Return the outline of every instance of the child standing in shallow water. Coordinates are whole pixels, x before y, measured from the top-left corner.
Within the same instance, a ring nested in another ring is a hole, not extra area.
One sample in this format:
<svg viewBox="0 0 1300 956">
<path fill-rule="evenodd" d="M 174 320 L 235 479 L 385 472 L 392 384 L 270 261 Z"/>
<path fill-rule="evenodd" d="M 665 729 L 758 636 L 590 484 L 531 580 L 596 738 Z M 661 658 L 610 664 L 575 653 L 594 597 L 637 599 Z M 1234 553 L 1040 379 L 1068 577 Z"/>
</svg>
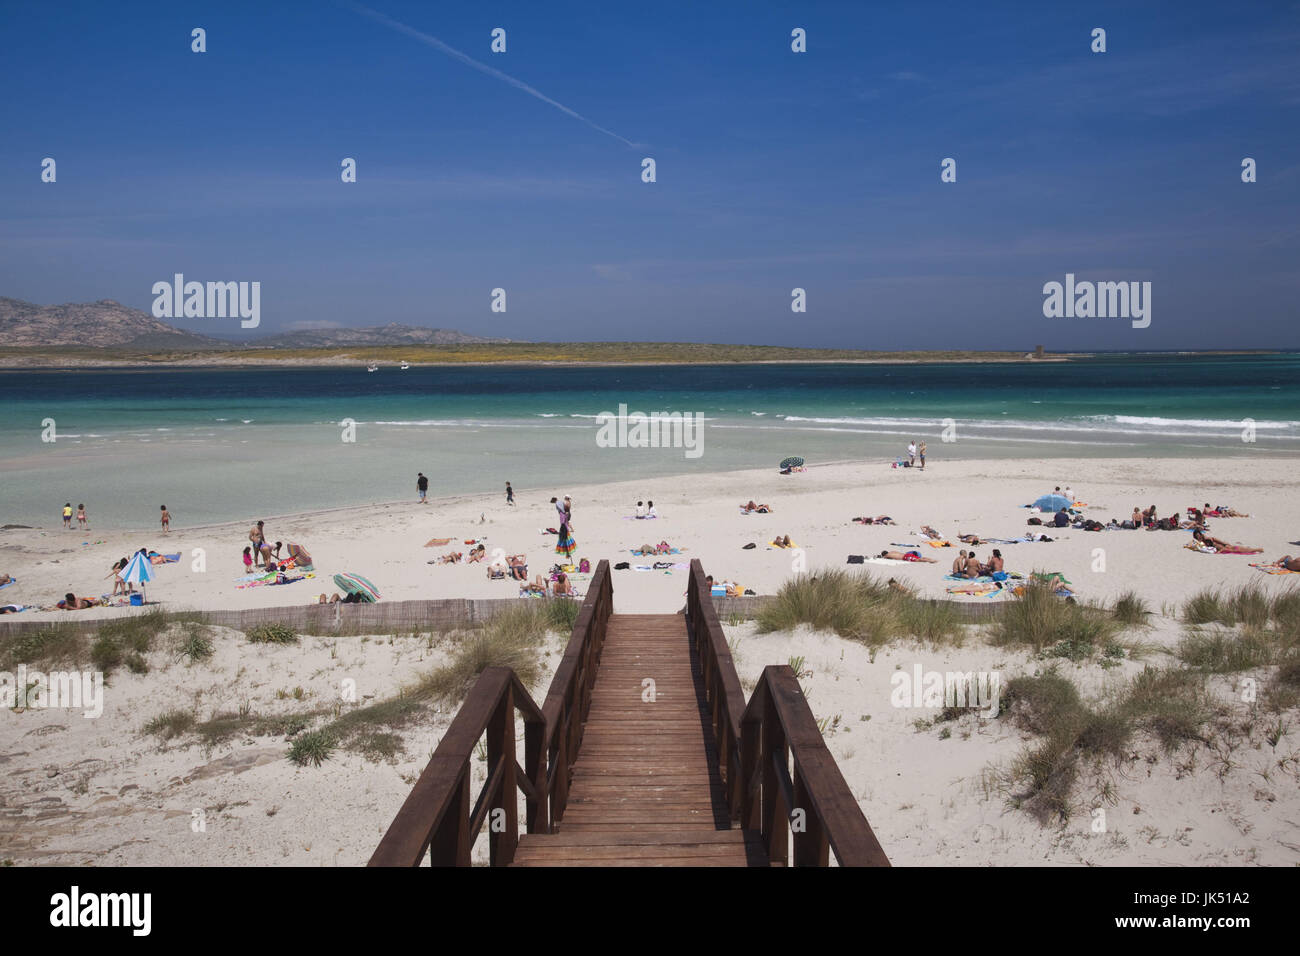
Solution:
<svg viewBox="0 0 1300 956">
<path fill-rule="evenodd" d="M 165 504 L 160 506 L 161 514 L 160 518 L 162 530 L 164 534 L 169 533 L 169 526 L 171 517 Z"/>
<path fill-rule="evenodd" d="M 84 530 L 87 525 L 87 517 L 84 502 L 78 505 L 77 515 L 76 515 L 79 527 Z"/>
</svg>

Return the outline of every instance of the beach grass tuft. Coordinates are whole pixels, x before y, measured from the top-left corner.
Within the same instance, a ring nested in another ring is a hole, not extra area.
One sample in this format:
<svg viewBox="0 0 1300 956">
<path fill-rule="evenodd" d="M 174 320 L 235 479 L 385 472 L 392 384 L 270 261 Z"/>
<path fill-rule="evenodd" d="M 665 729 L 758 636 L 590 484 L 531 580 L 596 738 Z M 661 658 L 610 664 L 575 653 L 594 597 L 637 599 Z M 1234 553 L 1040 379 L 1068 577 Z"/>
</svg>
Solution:
<svg viewBox="0 0 1300 956">
<path fill-rule="evenodd" d="M 1127 627 L 1137 627 L 1148 626 L 1147 618 L 1153 613 L 1145 599 L 1131 589 L 1118 596 L 1111 606 L 1111 614 L 1118 621 Z"/>
<path fill-rule="evenodd" d="M 194 728 L 196 722 L 193 712 L 182 709 L 173 709 L 156 716 L 146 723 L 143 729 L 144 733 L 158 736 L 164 740 L 169 740 L 187 733 Z"/>
<path fill-rule="evenodd" d="M 796 577 L 784 583 L 772 601 L 763 606 L 756 618 L 758 633 L 788 631 L 804 623 L 816 630 L 829 630 L 842 637 L 876 647 L 895 637 L 912 636 L 934 644 L 959 640 L 966 633 L 955 608 L 948 602 L 924 600 L 895 590 L 869 573 L 830 568 Z"/>
<path fill-rule="evenodd" d="M 310 765 L 318 767 L 329 758 L 335 747 L 335 742 L 327 733 L 320 731 L 311 731 L 300 735 L 292 744 L 289 753 L 289 759 L 294 763 L 300 766 Z"/>
<path fill-rule="evenodd" d="M 1031 577 L 1018 600 L 1007 603 L 999 617 L 989 630 L 990 641 L 997 646 L 1031 646 L 1039 652 L 1049 645 L 1069 648 L 1068 653 L 1062 654 L 1078 660 L 1084 649 L 1102 650 L 1114 640 L 1122 629 L 1120 621 L 1102 608 L 1087 604 L 1070 604 L 1061 600 L 1049 583 Z"/>
<path fill-rule="evenodd" d="M 245 636 L 250 643 L 292 644 L 298 642 L 299 638 L 297 634 L 291 626 L 280 622 L 272 622 L 254 626 L 247 631 Z"/>
</svg>

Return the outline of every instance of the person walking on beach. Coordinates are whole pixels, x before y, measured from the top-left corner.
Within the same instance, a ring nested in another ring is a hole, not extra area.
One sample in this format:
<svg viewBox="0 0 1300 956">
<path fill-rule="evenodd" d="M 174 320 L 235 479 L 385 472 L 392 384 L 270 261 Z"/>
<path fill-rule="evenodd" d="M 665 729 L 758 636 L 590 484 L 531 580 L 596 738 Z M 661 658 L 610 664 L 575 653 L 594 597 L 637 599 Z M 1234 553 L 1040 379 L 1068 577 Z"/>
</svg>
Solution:
<svg viewBox="0 0 1300 956">
<path fill-rule="evenodd" d="M 427 504 L 428 478 L 422 473 L 418 473 L 417 482 L 418 501 L 422 504 Z"/>
<path fill-rule="evenodd" d="M 164 504 L 160 506 L 160 519 L 163 534 L 168 534 L 171 517 L 166 505 Z"/>
<path fill-rule="evenodd" d="M 513 487 L 512 489 L 511 482 L 507 481 L 506 484 L 506 502 L 508 506 L 515 506 Z"/>
<path fill-rule="evenodd" d="M 62 513 L 63 523 L 64 529 L 71 529 L 71 521 L 73 513 L 73 510 L 70 502 L 65 504 Z"/>
<path fill-rule="evenodd" d="M 80 529 L 84 530 L 87 526 L 87 516 L 84 503 L 80 503 L 78 506 L 77 515 L 76 515 L 78 523 Z"/>
<path fill-rule="evenodd" d="M 926 447 L 926 442 L 922 440 L 919 444 L 918 453 L 920 461 L 920 469 L 924 471 L 925 467 Z"/>
</svg>

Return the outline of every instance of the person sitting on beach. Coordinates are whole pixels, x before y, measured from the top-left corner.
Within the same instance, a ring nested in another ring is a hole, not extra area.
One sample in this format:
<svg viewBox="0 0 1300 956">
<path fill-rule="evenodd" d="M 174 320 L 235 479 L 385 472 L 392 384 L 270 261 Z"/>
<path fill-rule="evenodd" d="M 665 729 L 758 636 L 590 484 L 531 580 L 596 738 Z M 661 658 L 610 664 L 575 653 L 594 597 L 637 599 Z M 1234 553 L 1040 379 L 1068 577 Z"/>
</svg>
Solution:
<svg viewBox="0 0 1300 956">
<path fill-rule="evenodd" d="M 911 551 L 905 552 L 884 550 L 877 556 L 883 558 L 911 562 L 937 563 L 935 559 L 924 557 L 917 551 Z"/>
<path fill-rule="evenodd" d="M 959 553 L 958 557 L 954 561 L 952 567 L 952 572 L 955 576 L 963 574 L 966 562 L 967 552 L 964 548 Z"/>
<path fill-rule="evenodd" d="M 971 551 L 968 555 L 964 571 L 962 573 L 965 578 L 976 578 L 980 576 L 982 572 L 982 567 L 976 556 L 975 552 Z"/>
<path fill-rule="evenodd" d="M 1275 562 L 1273 566 L 1286 570 L 1296 572 L 1300 572 L 1300 555 L 1293 557 L 1289 555 L 1284 555 Z"/>
<path fill-rule="evenodd" d="M 640 519 L 644 519 L 646 516 L 646 509 L 643 501 L 638 501 L 635 510 L 635 518 Z"/>
<path fill-rule="evenodd" d="M 789 535 L 788 534 L 783 536 L 778 536 L 772 541 L 773 546 L 780 548 L 790 548 L 794 546 Z"/>
<path fill-rule="evenodd" d="M 466 563 L 477 563 L 483 560 L 486 556 L 485 545 L 479 544 L 469 552 Z"/>
<path fill-rule="evenodd" d="M 552 594 L 555 596 L 573 596 L 573 590 L 566 574 L 562 571 L 556 573 L 552 587 Z"/>
<path fill-rule="evenodd" d="M 981 569 L 983 574 L 990 575 L 1004 571 L 1004 560 L 999 549 L 993 549 L 991 558 L 987 564 L 983 565 Z"/>
<path fill-rule="evenodd" d="M 647 506 L 646 519 L 657 519 L 658 515 L 653 501 L 649 501 Z"/>
<path fill-rule="evenodd" d="M 1070 517 L 1067 510 L 1063 506 L 1056 514 L 1053 520 L 1054 526 L 1060 528 L 1066 527 L 1070 525 Z"/>
<path fill-rule="evenodd" d="M 1153 526 L 1158 519 L 1156 507 L 1153 503 L 1146 509 L 1141 512 L 1142 524 L 1149 529 Z"/>
<path fill-rule="evenodd" d="M 65 599 L 57 603 L 57 608 L 64 610 L 73 610 L 86 609 L 95 606 L 96 602 L 92 599 L 76 596 L 70 592 L 65 595 Z"/>
<path fill-rule="evenodd" d="M 655 547 L 655 553 L 660 554 L 668 554 L 672 552 L 672 548 L 666 541 L 662 541 Z"/>
</svg>

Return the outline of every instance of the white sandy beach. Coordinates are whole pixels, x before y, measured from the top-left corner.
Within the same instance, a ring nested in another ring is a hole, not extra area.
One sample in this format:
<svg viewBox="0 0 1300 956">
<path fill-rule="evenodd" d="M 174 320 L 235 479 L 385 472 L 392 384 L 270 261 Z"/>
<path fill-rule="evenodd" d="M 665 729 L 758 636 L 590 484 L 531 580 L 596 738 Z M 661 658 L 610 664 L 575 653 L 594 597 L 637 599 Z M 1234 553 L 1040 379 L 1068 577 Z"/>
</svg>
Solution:
<svg viewBox="0 0 1300 956">
<path fill-rule="evenodd" d="M 642 564 L 698 558 L 716 579 L 732 579 L 762 595 L 775 592 L 802 557 L 808 569 L 844 565 L 849 554 L 875 555 L 895 542 L 914 544 L 939 564 L 865 565 L 936 597 L 945 596 L 943 577 L 960 547 L 959 532 L 1006 539 L 1025 535 L 1032 512 L 1021 506 L 1059 485 L 1070 485 L 1088 517 L 1127 519 L 1134 506 L 1156 505 L 1162 515 L 1191 506 L 1226 504 L 1252 517 L 1210 520 L 1212 535 L 1264 549 L 1260 556 L 1208 555 L 1185 550 L 1189 532 L 1043 530 L 1056 541 L 999 546 L 1010 570 L 1061 570 L 1083 598 L 1105 599 L 1134 588 L 1156 607 L 1211 585 L 1261 580 L 1272 588 L 1294 579 L 1258 574 L 1248 565 L 1300 550 L 1300 478 L 1292 461 L 1242 459 L 1190 459 L 930 462 L 926 471 L 869 464 L 835 464 L 784 477 L 771 470 L 714 474 L 702 478 L 532 489 L 516 484 L 516 507 L 506 508 L 503 494 L 407 502 L 279 518 L 250 511 L 246 521 L 188 530 L 179 519 L 166 537 L 155 527 L 132 532 L 65 531 L 58 527 L 0 531 L 0 569 L 20 582 L 0 592 L 5 603 L 52 605 L 69 591 L 94 597 L 112 590 L 107 576 L 113 561 L 142 547 L 183 555 L 178 564 L 160 566 L 146 593 L 168 610 L 261 607 L 309 603 L 323 591 L 333 595 L 332 574 L 346 569 L 369 577 L 387 600 L 517 596 L 510 581 L 488 581 L 484 565 L 427 564 L 471 539 L 485 541 L 489 553 L 526 554 L 531 576 L 555 564 L 554 537 L 540 532 L 557 524 L 552 495 L 572 495 L 576 558 Z M 317 577 L 288 586 L 237 588 L 248 529 L 263 518 L 268 541 L 301 542 L 314 557 Z M 686 573 L 626 570 L 614 574 L 616 609 L 623 612 L 671 612 L 682 607 Z M 637 559 L 629 550 L 664 540 L 682 551 L 666 559 Z M 954 550 L 923 547 L 918 531 L 926 523 L 952 539 Z M 661 519 L 631 520 L 637 500 L 653 500 Z M 738 506 L 751 499 L 772 506 L 771 514 L 741 515 Z M 896 526 L 855 525 L 852 517 L 890 515 Z M 802 554 L 768 547 L 776 535 L 789 535 Z M 24 612 L 21 620 L 68 616 L 62 612 Z M 203 549 L 206 571 L 193 571 L 193 549 Z M 452 538 L 446 547 L 424 548 L 430 538 Z M 113 616 L 124 609 L 101 609 L 78 614 Z M 980 545 L 975 550 L 982 560 L 992 548 Z"/>
<path fill-rule="evenodd" d="M 1292 586 L 1292 577 L 1260 575 L 1248 563 L 1300 550 L 1300 497 L 1292 464 L 1244 459 L 1070 462 L 933 462 L 925 473 L 876 465 L 817 466 L 791 477 L 769 471 L 712 475 L 685 488 L 666 482 L 517 490 L 518 507 L 507 510 L 502 496 L 433 500 L 275 519 L 250 512 L 249 521 L 101 536 L 57 529 L 5 531 L 0 537 L 0 569 L 20 579 L 1 594 L 8 602 L 53 602 L 67 590 L 97 594 L 109 563 L 137 547 L 183 552 L 182 563 L 160 567 L 149 597 L 170 610 L 303 604 L 334 590 L 328 576 L 343 569 L 366 574 L 388 599 L 514 596 L 515 586 L 487 579 L 482 566 L 430 566 L 425 562 L 448 549 L 422 546 L 431 536 L 486 539 L 488 547 L 529 555 L 530 574 L 550 567 L 554 538 L 538 532 L 555 521 L 551 495 L 573 495 L 577 557 L 638 562 L 627 552 L 665 539 L 710 572 L 769 595 L 791 574 L 792 553 L 766 548 L 776 534 L 789 534 L 804 549 L 809 569 L 844 566 L 846 554 L 872 554 L 927 524 L 954 536 L 959 532 L 1013 538 L 1027 530 L 1023 503 L 1067 482 L 1103 521 L 1155 503 L 1162 514 L 1206 501 L 1250 513 L 1250 518 L 1211 520 L 1211 533 L 1265 549 L 1261 557 L 1198 554 L 1184 549 L 1187 532 L 1051 531 L 1056 542 L 1002 546 L 1008 568 L 1062 570 L 1082 599 L 1106 599 L 1133 588 L 1159 613 L 1204 587 L 1257 581 L 1272 591 Z M 298 646 L 249 645 L 236 631 L 218 630 L 216 657 L 205 666 L 150 654 L 151 673 L 113 676 L 103 718 L 89 721 L 61 711 L 4 712 L 0 718 L 0 859 L 17 863 L 359 865 L 367 859 L 451 719 L 448 712 L 404 730 L 405 754 L 388 763 L 341 752 L 320 768 L 296 768 L 282 738 L 237 738 L 206 753 L 198 744 L 163 744 L 141 730 L 149 719 L 174 708 L 191 708 L 203 717 L 247 706 L 259 714 L 276 714 L 337 698 L 338 680 L 352 676 L 363 700 L 389 697 L 445 658 L 445 646 L 418 637 L 305 637 Z M 986 768 L 1006 763 L 1031 740 L 1004 722 L 966 717 L 942 728 L 925 724 L 935 713 L 891 705 L 890 676 L 899 668 L 999 670 L 1005 679 L 1046 666 L 1025 652 L 989 648 L 975 633 L 962 647 L 927 650 L 905 642 L 870 649 L 806 629 L 758 636 L 752 623 L 726 627 L 748 683 L 767 665 L 802 655 L 811 674 L 803 680 L 816 716 L 833 722 L 827 742 L 894 864 L 1270 864 L 1300 863 L 1299 747 L 1293 732 L 1274 747 L 1261 741 L 1262 727 L 1238 740 L 1230 771 L 1215 767 L 1205 747 L 1189 762 L 1144 741 L 1114 774 L 1115 795 L 1104 803 L 1084 792 L 1068 825 L 1044 827 L 980 781 Z M 271 540 L 299 541 L 316 558 L 318 578 L 284 587 L 236 589 L 247 528 L 260 516 Z M 674 612 L 683 607 L 685 573 L 618 571 L 614 575 L 616 610 Z M 1064 664 L 1065 671 L 1088 694 L 1167 658 L 1181 628 L 1165 614 L 1140 636 L 1152 649 L 1117 668 Z M 866 566 L 940 597 L 953 550 L 921 548 L 943 562 L 935 565 Z M 627 520 L 638 499 L 653 499 L 663 518 L 653 522 Z M 741 516 L 736 506 L 752 498 L 773 506 L 774 514 Z M 547 646 L 546 677 L 533 690 L 539 697 L 563 640 L 557 634 Z M 863 527 L 852 516 L 890 514 L 896 527 Z M 1107 830 L 1093 833 L 1093 803 L 1107 809 Z M 190 570 L 190 550 L 206 550 L 207 572 Z M 1214 678 L 1215 694 L 1232 701 L 1231 678 Z M 56 619 L 69 613 L 25 613 L 9 620 Z M 79 613 L 109 616 L 139 612 L 117 607 Z M 1105 571 L 1094 571 L 1094 548 L 1105 548 Z M 207 830 L 190 828 L 195 809 L 203 809 Z"/>
</svg>

